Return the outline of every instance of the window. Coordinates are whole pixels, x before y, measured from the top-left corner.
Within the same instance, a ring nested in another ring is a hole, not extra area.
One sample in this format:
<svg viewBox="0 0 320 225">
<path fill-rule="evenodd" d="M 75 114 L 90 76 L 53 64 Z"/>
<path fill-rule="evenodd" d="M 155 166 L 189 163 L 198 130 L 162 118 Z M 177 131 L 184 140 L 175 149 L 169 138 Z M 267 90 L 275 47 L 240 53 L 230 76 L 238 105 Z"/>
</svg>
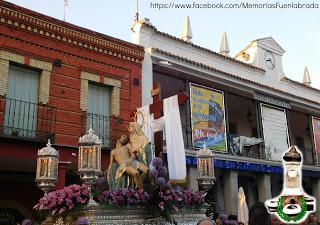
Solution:
<svg viewBox="0 0 320 225">
<path fill-rule="evenodd" d="M 87 120 L 87 127 L 91 127 L 89 126 L 92 125 L 93 129 L 98 136 L 102 139 L 103 143 L 103 147 L 110 147 L 110 141 L 109 137 L 110 131 L 110 116 L 111 88 L 107 86 L 102 86 L 89 83 L 88 92 L 88 97 Z"/>
<path fill-rule="evenodd" d="M 8 85 L 6 99 L 6 103 L 4 121 L 4 134 L 12 136 L 31 137 L 35 137 L 37 129 L 38 104 L 38 96 L 40 72 L 11 65 L 9 66 L 8 81 Z"/>
</svg>

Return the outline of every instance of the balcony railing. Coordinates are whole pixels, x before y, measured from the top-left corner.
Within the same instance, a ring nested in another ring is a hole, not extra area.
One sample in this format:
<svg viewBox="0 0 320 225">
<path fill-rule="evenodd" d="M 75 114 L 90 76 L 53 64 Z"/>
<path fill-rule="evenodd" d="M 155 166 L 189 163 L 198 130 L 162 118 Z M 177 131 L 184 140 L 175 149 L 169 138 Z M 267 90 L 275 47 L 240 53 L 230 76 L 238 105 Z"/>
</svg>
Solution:
<svg viewBox="0 0 320 225">
<path fill-rule="evenodd" d="M 111 149 L 116 146 L 116 142 L 120 137 L 123 134 L 127 134 L 128 130 L 126 125 L 123 120 L 122 120 L 117 117 L 107 116 L 99 114 L 89 113 L 84 112 L 83 115 L 83 126 L 82 134 L 86 133 L 91 125 L 93 129 L 95 134 L 99 136 L 102 141 L 104 149 L 105 148 Z"/>
<path fill-rule="evenodd" d="M 56 112 L 56 108 L 45 105 L 18 100 L 14 99 L 4 98 L 0 98 L 0 136 L 14 138 L 46 142 L 49 138 L 54 141 L 55 132 Z"/>
<path fill-rule="evenodd" d="M 234 141 L 234 137 L 235 138 L 239 136 L 232 134 L 227 134 L 228 150 L 228 154 L 241 157 L 247 157 L 261 159 L 265 159 L 265 155 L 262 150 L 263 146 L 263 143 L 258 144 L 250 146 L 244 146 L 241 151 Z M 182 125 L 183 136 L 185 148 L 187 149 L 191 149 L 193 148 L 192 141 L 192 131 L 191 126 Z"/>
</svg>

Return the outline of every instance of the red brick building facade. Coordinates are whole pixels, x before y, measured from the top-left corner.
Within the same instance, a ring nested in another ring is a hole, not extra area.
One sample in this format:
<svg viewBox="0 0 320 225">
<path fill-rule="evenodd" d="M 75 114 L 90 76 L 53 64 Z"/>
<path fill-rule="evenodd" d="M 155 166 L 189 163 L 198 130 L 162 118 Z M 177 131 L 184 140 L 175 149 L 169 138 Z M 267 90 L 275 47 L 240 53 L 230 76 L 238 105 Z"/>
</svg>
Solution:
<svg viewBox="0 0 320 225">
<path fill-rule="evenodd" d="M 54 143 L 53 147 L 60 151 L 60 161 L 65 162 L 59 165 L 59 187 L 63 186 L 66 177 L 66 184 L 80 181 L 76 173 L 77 164 L 78 138 L 87 130 L 90 123 L 104 142 L 102 166 L 106 169 L 109 152 L 118 136 L 125 131 L 132 110 L 141 105 L 141 65 L 144 55 L 144 51 L 142 47 L 132 44 L 43 15 L 9 3 L 1 1 L 0 6 L 0 184 L 0 221 L 4 219 L 5 212 L 9 212 L 18 218 L 20 213 L 22 217 L 32 216 L 32 207 L 42 194 L 34 182 L 37 154 L 37 150 L 44 147 L 48 137 Z"/>
</svg>

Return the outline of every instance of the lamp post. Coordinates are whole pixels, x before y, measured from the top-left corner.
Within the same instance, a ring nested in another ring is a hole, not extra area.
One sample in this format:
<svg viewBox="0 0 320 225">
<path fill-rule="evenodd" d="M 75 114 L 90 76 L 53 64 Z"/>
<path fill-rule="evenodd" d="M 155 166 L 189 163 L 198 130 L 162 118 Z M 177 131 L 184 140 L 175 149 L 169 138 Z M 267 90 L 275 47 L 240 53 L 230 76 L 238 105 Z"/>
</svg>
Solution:
<svg viewBox="0 0 320 225">
<path fill-rule="evenodd" d="M 50 139 L 49 139 L 47 144 L 46 147 L 45 147 L 40 150 L 38 150 L 37 167 L 36 174 L 36 181 L 39 188 L 47 195 L 47 193 L 51 191 L 56 186 L 58 174 L 59 152 L 51 146 Z"/>
<path fill-rule="evenodd" d="M 215 195 L 214 184 L 216 179 L 214 173 L 214 154 L 211 150 L 206 148 L 206 144 L 204 142 L 203 148 L 198 151 L 197 157 L 197 167 L 198 175 L 197 182 L 198 180 L 199 189 L 203 190 L 207 193 L 205 201 L 209 204 L 209 207 L 206 214 L 209 216 L 215 211 Z"/>
<path fill-rule="evenodd" d="M 91 188 L 92 184 L 98 179 L 98 175 L 102 173 L 101 170 L 101 154 L 102 140 L 95 134 L 91 126 L 88 133 L 83 136 L 79 138 L 79 143 L 78 166 L 78 170 L 80 174 L 81 179 L 88 187 L 90 198 L 87 206 L 96 206 L 99 204 L 94 201 Z"/>
</svg>

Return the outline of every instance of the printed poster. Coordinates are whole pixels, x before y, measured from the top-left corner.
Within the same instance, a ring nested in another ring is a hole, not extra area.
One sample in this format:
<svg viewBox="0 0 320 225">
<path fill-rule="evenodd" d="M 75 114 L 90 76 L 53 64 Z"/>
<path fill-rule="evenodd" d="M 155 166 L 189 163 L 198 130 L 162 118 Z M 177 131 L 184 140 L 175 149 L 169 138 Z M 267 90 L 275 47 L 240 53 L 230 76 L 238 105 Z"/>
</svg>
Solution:
<svg viewBox="0 0 320 225">
<path fill-rule="evenodd" d="M 227 152 L 225 117 L 224 94 L 222 91 L 211 89 L 193 84 L 191 84 L 190 87 L 191 120 L 192 128 L 193 147 L 199 149 L 203 147 L 204 143 L 206 144 L 207 148 L 220 152 Z"/>
</svg>

